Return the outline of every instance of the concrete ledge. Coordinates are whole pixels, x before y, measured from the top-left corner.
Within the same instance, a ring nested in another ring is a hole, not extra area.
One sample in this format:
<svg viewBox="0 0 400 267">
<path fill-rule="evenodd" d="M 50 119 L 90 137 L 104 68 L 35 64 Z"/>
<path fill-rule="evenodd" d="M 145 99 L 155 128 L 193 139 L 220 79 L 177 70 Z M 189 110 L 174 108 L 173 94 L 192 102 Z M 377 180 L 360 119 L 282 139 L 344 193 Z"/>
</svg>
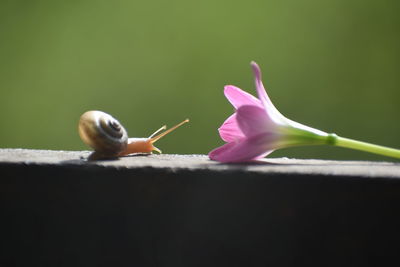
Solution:
<svg viewBox="0 0 400 267">
<path fill-rule="evenodd" d="M 22 149 L 0 149 L 0 210 L 1 214 L 0 247 L 0 266 L 380 266 L 400 264 L 397 254 L 399 250 L 400 163 L 380 162 L 269 159 L 259 163 L 227 165 L 209 161 L 205 155 L 166 155 L 132 156 L 110 161 L 86 162 L 89 152 L 26 150 Z"/>
<path fill-rule="evenodd" d="M 257 162 L 242 164 L 223 164 L 212 161 L 205 155 L 174 155 L 170 154 L 152 155 L 136 155 L 124 157 L 114 160 L 90 161 L 86 160 L 91 153 L 88 151 L 62 151 L 40 150 L 16 149 L 0 149 L 0 165 L 5 166 L 17 165 L 24 166 L 30 165 L 54 167 L 61 167 L 78 168 L 82 169 L 99 167 L 111 170 L 133 170 L 147 168 L 162 171 L 171 171 L 175 172 L 184 170 L 217 172 L 221 173 L 226 172 L 244 172 L 248 174 L 258 173 L 268 175 L 274 174 L 318 176 L 332 176 L 339 177 L 344 176 L 378 178 L 400 178 L 400 163 L 392 162 L 345 161 L 321 160 L 306 159 L 308 160 L 281 158 L 267 158 Z"/>
</svg>

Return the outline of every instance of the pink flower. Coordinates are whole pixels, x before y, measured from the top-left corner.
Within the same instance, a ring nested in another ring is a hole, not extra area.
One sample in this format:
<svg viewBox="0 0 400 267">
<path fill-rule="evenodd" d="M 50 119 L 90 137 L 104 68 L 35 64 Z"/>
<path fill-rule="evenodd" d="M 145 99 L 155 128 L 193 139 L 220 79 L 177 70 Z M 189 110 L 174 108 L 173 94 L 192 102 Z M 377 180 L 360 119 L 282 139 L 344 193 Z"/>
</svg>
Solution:
<svg viewBox="0 0 400 267">
<path fill-rule="evenodd" d="M 266 92 L 261 79 L 261 72 L 259 66 L 254 62 L 250 62 L 255 76 L 255 82 L 258 98 L 255 97 L 234 86 L 230 85 L 225 86 L 224 93 L 227 98 L 236 109 L 235 113 L 228 118 L 219 129 L 219 133 L 222 139 L 227 143 L 222 146 L 212 150 L 209 154 L 210 159 L 222 162 L 241 162 L 253 160 L 264 157 L 277 149 L 291 146 L 329 143 L 328 134 L 319 130 L 311 128 L 290 120 L 283 116 L 273 105 Z"/>
</svg>

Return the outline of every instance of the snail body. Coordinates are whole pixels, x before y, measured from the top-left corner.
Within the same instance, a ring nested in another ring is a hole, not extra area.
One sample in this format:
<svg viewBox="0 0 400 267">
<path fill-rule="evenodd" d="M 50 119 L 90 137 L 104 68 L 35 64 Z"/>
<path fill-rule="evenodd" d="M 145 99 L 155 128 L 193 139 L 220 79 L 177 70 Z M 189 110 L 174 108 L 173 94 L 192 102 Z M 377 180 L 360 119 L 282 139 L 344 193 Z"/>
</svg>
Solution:
<svg viewBox="0 0 400 267">
<path fill-rule="evenodd" d="M 127 132 L 120 122 L 110 115 L 101 111 L 87 111 L 80 117 L 78 129 L 80 136 L 83 142 L 94 149 L 93 158 L 102 158 L 123 156 L 134 153 L 151 153 L 154 151 L 161 153 L 161 151 L 153 145 L 157 141 L 164 136 L 189 121 L 188 119 L 167 130 L 165 126 L 162 127 L 154 133 L 149 138 L 128 138 Z M 159 134 L 157 134 L 165 129 L 166 131 Z"/>
</svg>

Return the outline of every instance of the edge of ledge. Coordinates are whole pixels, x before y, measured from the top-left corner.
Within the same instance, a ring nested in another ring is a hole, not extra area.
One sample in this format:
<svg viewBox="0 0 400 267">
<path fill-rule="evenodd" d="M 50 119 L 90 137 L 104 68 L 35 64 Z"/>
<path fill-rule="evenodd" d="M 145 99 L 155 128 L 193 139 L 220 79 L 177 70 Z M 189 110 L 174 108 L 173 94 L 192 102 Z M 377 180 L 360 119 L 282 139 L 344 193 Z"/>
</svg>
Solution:
<svg viewBox="0 0 400 267">
<path fill-rule="evenodd" d="M 206 155 L 186 155 L 168 154 L 132 155 L 111 160 L 87 161 L 90 151 L 68 151 L 46 150 L 22 149 L 19 148 L 15 149 L 0 149 L 0 166 L 15 165 L 21 165 L 21 167 L 28 165 L 50 166 L 57 167 L 95 167 L 125 170 L 142 168 L 163 169 L 168 169 L 173 171 L 184 170 L 203 170 L 221 172 L 244 172 L 269 174 L 306 175 L 361 177 L 374 178 L 400 178 L 400 163 L 390 162 L 322 160 L 310 159 L 268 158 L 258 161 L 246 163 L 234 164 L 223 164 L 209 160 Z"/>
</svg>

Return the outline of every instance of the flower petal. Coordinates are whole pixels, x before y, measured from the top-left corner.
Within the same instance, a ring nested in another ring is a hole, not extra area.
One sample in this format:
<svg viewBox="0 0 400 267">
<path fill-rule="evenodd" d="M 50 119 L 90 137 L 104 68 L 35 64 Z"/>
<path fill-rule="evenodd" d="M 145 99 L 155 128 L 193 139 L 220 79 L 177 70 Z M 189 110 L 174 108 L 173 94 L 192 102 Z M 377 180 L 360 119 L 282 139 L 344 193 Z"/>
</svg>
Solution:
<svg viewBox="0 0 400 267">
<path fill-rule="evenodd" d="M 249 138 L 245 138 L 235 142 L 231 142 L 213 150 L 209 154 L 209 158 L 221 162 L 242 162 L 249 161 L 257 159 L 264 157 L 270 153 L 275 149 L 274 145 L 275 137 L 267 134 L 260 134 L 262 135 L 254 136 Z"/>
<path fill-rule="evenodd" d="M 241 130 L 245 136 L 249 137 L 265 133 L 269 133 L 277 135 L 279 134 L 278 129 L 278 125 L 270 118 L 268 113 L 262 108 L 254 106 L 245 105 L 240 107 L 237 111 L 236 116 L 237 123 Z"/>
<path fill-rule="evenodd" d="M 232 142 L 234 141 L 245 137 L 237 122 L 236 113 L 232 115 L 222 124 L 222 125 L 218 130 L 221 137 L 225 142 Z"/>
<path fill-rule="evenodd" d="M 236 109 L 243 105 L 254 105 L 262 107 L 261 101 L 257 99 L 257 98 L 250 94 L 244 91 L 239 88 L 232 85 L 228 85 L 224 87 L 224 93 L 226 97 Z"/>
<path fill-rule="evenodd" d="M 255 80 L 256 90 L 259 98 L 264 107 L 267 111 L 275 113 L 280 115 L 280 117 L 283 117 L 280 113 L 275 107 L 267 94 L 263 84 L 261 74 L 261 70 L 257 63 L 253 61 L 252 60 L 251 65 L 255 76 Z"/>
</svg>

